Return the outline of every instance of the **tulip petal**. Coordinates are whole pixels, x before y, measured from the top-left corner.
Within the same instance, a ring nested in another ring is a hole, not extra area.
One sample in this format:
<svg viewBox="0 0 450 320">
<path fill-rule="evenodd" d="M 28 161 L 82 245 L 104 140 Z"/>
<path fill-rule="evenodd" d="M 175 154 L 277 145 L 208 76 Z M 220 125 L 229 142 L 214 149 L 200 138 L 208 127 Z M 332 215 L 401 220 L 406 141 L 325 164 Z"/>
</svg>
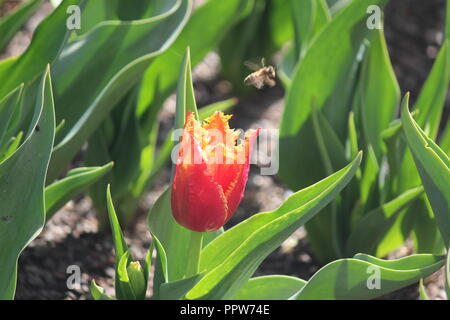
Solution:
<svg viewBox="0 0 450 320">
<path fill-rule="evenodd" d="M 221 131 L 224 135 L 230 130 L 231 130 L 228 123 L 229 119 L 231 119 L 232 115 L 225 115 L 221 112 L 216 111 L 209 117 L 205 119 L 205 122 L 202 127 L 205 129 L 213 129 Z"/>
<path fill-rule="evenodd" d="M 178 157 L 172 189 L 172 209 L 174 217 L 179 223 L 189 229 L 200 232 L 214 231 L 223 226 L 228 211 L 226 199 L 222 188 L 207 171 L 207 164 L 204 160 L 202 148 L 196 137 L 199 127 L 192 114 L 188 114 Z"/>
<path fill-rule="evenodd" d="M 250 157 L 253 149 L 253 145 L 255 140 L 259 133 L 260 129 L 255 130 L 247 131 L 245 139 L 238 148 L 243 147 L 242 152 L 244 152 L 245 162 L 244 164 L 239 165 L 240 167 L 239 175 L 236 175 L 235 179 L 230 182 L 229 185 L 224 188 L 229 210 L 226 220 L 226 222 L 231 218 L 238 206 L 243 197 L 248 177 L 249 170 L 250 164 Z"/>
<path fill-rule="evenodd" d="M 206 174 L 206 164 L 193 164 L 191 165 L 178 165 L 176 169 L 172 191 L 172 208 L 175 219 L 182 225 L 192 230 L 200 232 L 205 232 L 214 231 L 222 227 L 227 216 L 228 210 L 227 202 L 222 187 L 217 183 L 213 181 L 212 177 Z"/>
</svg>

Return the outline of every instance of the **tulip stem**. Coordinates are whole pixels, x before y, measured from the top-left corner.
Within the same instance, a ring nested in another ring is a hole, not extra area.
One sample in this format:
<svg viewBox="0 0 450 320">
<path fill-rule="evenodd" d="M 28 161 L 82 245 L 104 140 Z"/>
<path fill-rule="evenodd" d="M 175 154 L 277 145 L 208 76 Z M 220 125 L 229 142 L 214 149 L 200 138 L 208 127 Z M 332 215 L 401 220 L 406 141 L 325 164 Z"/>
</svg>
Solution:
<svg viewBox="0 0 450 320">
<path fill-rule="evenodd" d="M 200 255 L 202 247 L 203 234 L 202 232 L 198 232 L 192 231 L 191 234 L 189 246 L 188 251 L 189 255 L 189 259 L 187 267 L 186 274 L 187 277 L 191 277 L 199 273 L 199 269 Z"/>
</svg>

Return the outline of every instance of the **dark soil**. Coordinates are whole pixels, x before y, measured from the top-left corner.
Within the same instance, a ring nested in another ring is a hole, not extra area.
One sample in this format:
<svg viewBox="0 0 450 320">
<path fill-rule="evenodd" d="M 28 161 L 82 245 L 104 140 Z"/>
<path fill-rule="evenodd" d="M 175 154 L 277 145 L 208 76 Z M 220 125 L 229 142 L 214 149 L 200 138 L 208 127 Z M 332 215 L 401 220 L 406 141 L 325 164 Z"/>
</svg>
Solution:
<svg viewBox="0 0 450 320">
<path fill-rule="evenodd" d="M 390 55 L 398 81 L 403 95 L 407 92 L 411 92 L 411 97 L 413 103 L 418 96 L 421 87 L 430 71 L 439 49 L 445 37 L 444 33 L 446 0 L 391 0 L 384 11 L 386 24 L 385 31 Z M 450 109 L 450 97 L 448 94 L 446 106 L 441 123 L 441 129 L 447 122 Z"/>
<path fill-rule="evenodd" d="M 42 234 L 25 249 L 19 260 L 17 299 L 90 299 L 88 288 L 91 278 L 107 289 L 107 293 L 113 294 L 114 256 L 111 236 L 107 233 L 99 233 L 97 221 L 88 198 L 83 198 L 77 202 L 71 201 L 48 222 Z M 403 92 L 410 91 L 415 99 L 431 67 L 442 39 L 445 0 L 391 0 L 385 11 L 385 30 L 390 54 Z M 300 229 L 264 261 L 258 270 L 256 275 L 275 274 L 293 275 L 308 280 L 320 267 L 309 247 L 304 230 Z M 274 89 L 257 91 L 251 96 L 240 100 L 239 104 L 232 112 L 236 115 L 231 126 L 246 129 L 250 127 L 277 128 L 283 106 L 283 90 L 276 86 Z M 259 175 L 257 168 L 252 168 L 245 197 L 230 225 L 236 224 L 253 213 L 275 209 L 290 192 L 275 177 Z M 217 73 L 210 70 L 217 70 L 218 60 L 216 54 L 210 54 L 194 72 L 196 93 L 200 106 L 230 96 L 230 85 L 217 77 Z M 137 259 L 143 259 L 150 242 L 150 237 L 146 228 L 146 213 L 168 182 L 167 173 L 142 201 L 141 212 L 134 225 L 124 232 Z M 15 38 L 3 57 L 20 53 L 27 44 L 36 21 L 50 8 L 45 4 L 41 12 L 34 17 L 21 32 L 23 37 Z M 442 289 L 443 279 L 439 273 L 426 281 L 427 291 L 431 297 L 441 299 L 445 297 Z M 66 283 L 68 277 L 67 268 L 71 265 L 79 265 L 82 275 L 81 288 L 69 290 Z M 385 297 L 391 299 L 418 299 L 417 284 Z M 165 125 L 169 128 L 175 102 L 170 98 L 161 117 Z M 408 248 L 404 248 L 397 253 L 401 255 Z"/>
</svg>

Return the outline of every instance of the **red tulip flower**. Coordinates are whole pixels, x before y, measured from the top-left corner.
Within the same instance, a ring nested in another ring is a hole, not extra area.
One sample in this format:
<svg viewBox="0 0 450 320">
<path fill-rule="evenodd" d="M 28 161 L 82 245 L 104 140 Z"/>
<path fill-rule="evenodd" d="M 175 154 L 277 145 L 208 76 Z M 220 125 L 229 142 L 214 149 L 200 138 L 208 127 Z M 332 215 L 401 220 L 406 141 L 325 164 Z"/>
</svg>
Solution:
<svg viewBox="0 0 450 320">
<path fill-rule="evenodd" d="M 253 143 L 260 129 L 247 131 L 244 139 L 237 144 L 239 132 L 229 128 L 228 122 L 232 115 L 225 115 L 221 112 L 216 112 L 202 124 L 197 121 L 192 113 L 188 113 L 183 131 L 172 187 L 171 202 L 173 215 L 177 222 L 188 229 L 199 232 L 210 232 L 219 229 L 232 217 L 242 199 L 247 180 Z"/>
</svg>

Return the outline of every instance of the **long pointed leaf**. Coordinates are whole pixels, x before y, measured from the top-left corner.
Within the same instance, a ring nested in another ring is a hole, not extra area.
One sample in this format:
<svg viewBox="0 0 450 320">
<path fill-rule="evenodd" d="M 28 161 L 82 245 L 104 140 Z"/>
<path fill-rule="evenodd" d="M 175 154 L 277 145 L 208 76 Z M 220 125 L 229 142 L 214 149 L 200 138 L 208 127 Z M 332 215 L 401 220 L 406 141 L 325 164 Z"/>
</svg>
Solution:
<svg viewBox="0 0 450 320">
<path fill-rule="evenodd" d="M 49 69 L 42 78 L 35 109 L 34 120 L 25 141 L 10 157 L 0 164 L 0 281 L 0 299 L 10 299 L 14 298 L 16 265 L 19 254 L 39 233 L 44 226 L 45 218 L 44 189 L 45 178 L 54 138 L 55 122 L 52 90 Z"/>
<path fill-rule="evenodd" d="M 390 261 L 377 259 L 371 256 L 358 254 L 352 259 L 345 259 L 337 260 L 325 266 L 316 273 L 300 291 L 296 298 L 300 300 L 321 299 L 325 300 L 344 299 L 372 299 L 407 286 L 437 271 L 444 264 L 444 260 L 442 256 L 427 255 L 414 255 L 399 259 Z"/>
<path fill-rule="evenodd" d="M 310 187 L 300 191 L 290 197 L 276 210 L 272 212 L 258 214 L 246 220 L 219 236 L 203 249 L 201 257 L 200 272 L 207 271 L 206 275 L 199 282 L 187 295 L 188 299 L 206 298 L 211 299 L 221 299 L 232 298 L 247 281 L 263 260 L 296 230 L 310 219 L 328 204 L 348 183 L 354 175 L 361 161 L 361 153 L 357 158 L 347 166 L 334 174 Z"/>
<path fill-rule="evenodd" d="M 406 95 L 403 102 L 402 109 L 402 119 L 403 127 L 407 141 L 413 155 L 416 166 L 421 178 L 432 207 L 446 247 L 448 248 L 450 243 L 450 159 L 445 152 L 440 149 L 425 133 L 418 125 L 412 117 L 408 109 L 409 95 Z"/>
</svg>

